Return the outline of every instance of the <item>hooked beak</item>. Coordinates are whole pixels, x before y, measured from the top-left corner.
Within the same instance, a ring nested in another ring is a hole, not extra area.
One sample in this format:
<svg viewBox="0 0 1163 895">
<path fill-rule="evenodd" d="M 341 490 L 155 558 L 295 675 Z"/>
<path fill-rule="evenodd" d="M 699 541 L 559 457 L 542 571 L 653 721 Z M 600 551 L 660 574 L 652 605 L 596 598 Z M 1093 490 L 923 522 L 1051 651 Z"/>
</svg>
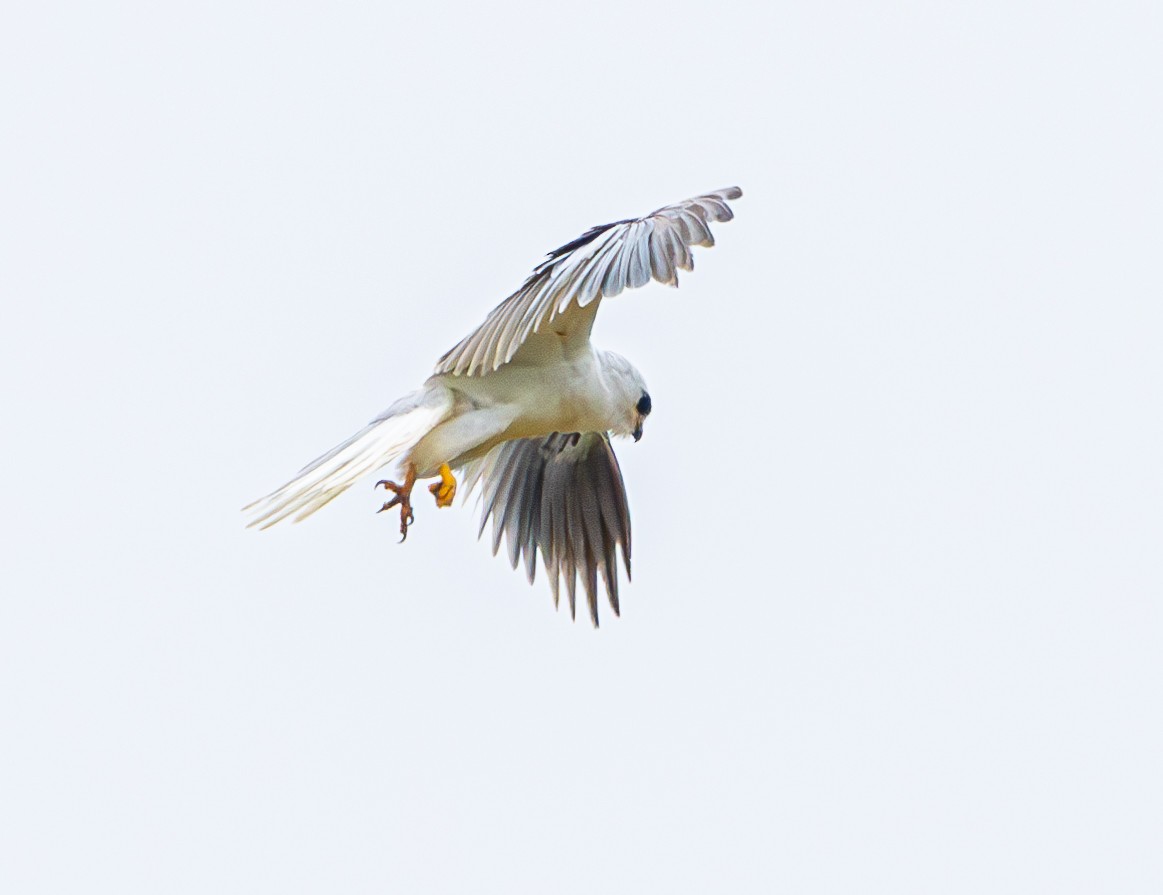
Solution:
<svg viewBox="0 0 1163 895">
<path fill-rule="evenodd" d="M 642 423 L 640 421 L 634 430 L 633 430 L 632 434 L 634 442 L 638 442 L 641 438 L 643 433 Z"/>
</svg>

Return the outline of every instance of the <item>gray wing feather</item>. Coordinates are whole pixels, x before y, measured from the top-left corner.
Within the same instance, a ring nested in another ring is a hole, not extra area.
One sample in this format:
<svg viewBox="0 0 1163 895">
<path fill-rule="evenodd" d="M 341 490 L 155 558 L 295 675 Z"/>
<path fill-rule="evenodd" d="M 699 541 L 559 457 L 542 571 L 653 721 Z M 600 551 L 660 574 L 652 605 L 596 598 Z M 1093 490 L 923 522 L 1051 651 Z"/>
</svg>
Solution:
<svg viewBox="0 0 1163 895">
<path fill-rule="evenodd" d="M 561 581 L 564 577 L 571 616 L 576 616 L 577 580 L 580 576 L 593 625 L 598 626 L 598 576 L 604 581 L 607 597 L 615 614 L 619 614 L 617 555 L 619 547 L 628 579 L 630 575 L 631 535 L 629 513 L 621 471 L 607 435 L 596 433 L 556 433 L 545 438 L 519 439 L 502 444 L 464 478 L 469 488 L 483 481 L 481 535 L 492 518 L 492 549 L 496 555 L 504 538 L 510 563 L 515 570 L 522 558 L 530 584 L 534 581 L 539 552 L 557 605 Z"/>
<path fill-rule="evenodd" d="M 509 362 L 526 341 L 563 315 L 565 331 L 587 338 L 600 298 L 615 296 L 627 288 L 638 288 L 653 279 L 677 287 L 677 270 L 693 270 L 690 245 L 714 246 L 709 222 L 727 222 L 734 217 L 728 202 L 742 196 L 740 188 L 731 187 L 666 206 L 644 217 L 595 227 L 553 252 L 533 272 L 520 289 L 495 308 L 482 325 L 445 354 L 436 365 L 436 374 L 483 375 Z"/>
</svg>

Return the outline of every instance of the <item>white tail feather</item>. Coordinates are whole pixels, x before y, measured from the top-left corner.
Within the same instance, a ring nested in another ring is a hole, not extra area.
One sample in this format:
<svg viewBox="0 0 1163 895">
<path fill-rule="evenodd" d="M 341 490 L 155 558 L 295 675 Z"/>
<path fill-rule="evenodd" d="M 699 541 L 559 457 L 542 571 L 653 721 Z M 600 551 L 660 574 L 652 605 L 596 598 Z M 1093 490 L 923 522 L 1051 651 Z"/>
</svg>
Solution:
<svg viewBox="0 0 1163 895">
<path fill-rule="evenodd" d="M 364 429 L 307 466 L 292 480 L 274 492 L 244 507 L 243 511 L 254 515 L 247 527 L 267 528 L 293 515 L 296 523 L 324 506 L 365 475 L 398 459 L 448 416 L 452 407 L 452 397 L 446 388 L 434 387 L 410 395 L 398 401 Z"/>
</svg>

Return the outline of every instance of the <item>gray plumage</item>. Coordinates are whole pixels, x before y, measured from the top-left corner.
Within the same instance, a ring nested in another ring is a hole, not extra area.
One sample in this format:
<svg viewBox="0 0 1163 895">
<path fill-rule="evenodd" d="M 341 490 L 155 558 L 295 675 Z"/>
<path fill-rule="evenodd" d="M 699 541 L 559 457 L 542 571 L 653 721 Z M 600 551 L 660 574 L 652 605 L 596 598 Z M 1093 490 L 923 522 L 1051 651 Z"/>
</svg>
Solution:
<svg viewBox="0 0 1163 895">
<path fill-rule="evenodd" d="M 571 309 L 588 309 L 583 326 L 586 340 L 601 297 L 614 297 L 627 288 L 638 288 L 654 279 L 666 285 L 678 286 L 677 270 L 694 270 L 690 245 L 714 246 L 709 221 L 729 222 L 734 216 L 727 202 L 743 195 L 738 187 L 730 187 L 663 207 L 644 217 L 596 227 L 554 252 L 532 272 L 522 287 L 494 309 L 481 326 L 446 353 L 437 364 L 436 372 L 473 376 L 492 372 L 511 360 L 528 338 Z"/>
<path fill-rule="evenodd" d="M 530 584 L 535 578 L 538 550 L 550 582 L 555 604 L 559 601 L 560 579 L 564 579 L 572 617 L 576 615 L 576 581 L 581 576 L 593 625 L 599 625 L 597 577 L 602 576 L 607 596 L 615 615 L 619 614 L 617 551 L 620 547 L 626 574 L 630 577 L 631 545 L 630 517 L 621 471 L 608 437 L 603 433 L 555 433 L 545 438 L 510 441 L 496 449 L 480 472 L 483 481 L 481 535 L 492 517 L 492 551 L 497 554 L 504 536 L 510 563 L 514 569 L 522 559 Z"/>
</svg>

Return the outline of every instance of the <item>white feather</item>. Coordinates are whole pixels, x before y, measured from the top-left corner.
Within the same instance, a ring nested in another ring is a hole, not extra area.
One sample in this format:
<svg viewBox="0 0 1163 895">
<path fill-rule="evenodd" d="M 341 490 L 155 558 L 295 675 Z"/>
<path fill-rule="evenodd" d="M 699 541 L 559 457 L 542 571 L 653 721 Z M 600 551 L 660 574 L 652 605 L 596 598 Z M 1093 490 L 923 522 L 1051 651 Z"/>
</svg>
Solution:
<svg viewBox="0 0 1163 895">
<path fill-rule="evenodd" d="M 253 516 L 247 527 L 267 528 L 290 516 L 297 522 L 317 511 L 365 475 L 397 460 L 450 415 L 454 400 L 448 389 L 438 385 L 432 385 L 398 401 L 361 431 L 305 467 L 294 479 L 275 491 L 242 509 Z"/>
</svg>

